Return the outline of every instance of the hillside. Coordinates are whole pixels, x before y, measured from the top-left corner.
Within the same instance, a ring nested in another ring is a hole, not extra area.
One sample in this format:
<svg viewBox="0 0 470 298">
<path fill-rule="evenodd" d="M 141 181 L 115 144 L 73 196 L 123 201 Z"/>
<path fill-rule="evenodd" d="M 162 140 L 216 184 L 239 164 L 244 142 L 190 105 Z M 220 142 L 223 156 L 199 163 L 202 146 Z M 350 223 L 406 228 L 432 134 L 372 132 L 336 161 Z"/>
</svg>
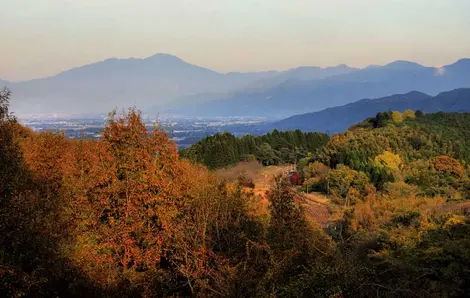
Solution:
<svg viewBox="0 0 470 298">
<path fill-rule="evenodd" d="M 365 169 L 374 157 L 384 151 L 388 150 L 400 155 L 403 160 L 409 162 L 418 159 L 428 160 L 435 156 L 447 155 L 466 164 L 470 162 L 470 129 L 470 113 L 446 113 L 442 112 L 426 114 L 419 112 L 413 113 L 408 111 L 402 114 L 398 112 L 382 112 L 355 125 L 345 132 L 334 135 L 330 141 L 323 149 L 323 153 L 319 153 L 318 157 L 334 168 L 338 164 L 344 164 L 356 169 Z"/>
<path fill-rule="evenodd" d="M 181 111 L 189 115 L 218 115 L 222 116 L 235 115 L 245 115 L 279 117 L 286 117 L 295 114 L 303 113 L 307 111 L 312 112 L 335 106 L 339 106 L 366 98 L 376 98 L 398 94 L 403 94 L 413 91 L 421 92 L 432 95 L 436 95 L 441 92 L 458 88 L 470 87 L 470 59 L 463 59 L 441 68 L 425 67 L 418 64 L 404 61 L 397 61 L 384 66 L 376 67 L 370 67 L 348 73 L 317 80 L 304 81 L 300 80 L 289 80 L 267 90 L 261 91 L 241 91 L 223 100 L 213 101 L 199 105 L 191 105 Z"/>
<path fill-rule="evenodd" d="M 333 133 L 346 130 L 350 125 L 359 122 L 368 117 L 375 116 L 378 112 L 395 110 L 402 112 L 408 109 L 419 110 L 430 113 L 439 111 L 452 112 L 470 112 L 470 89 L 458 89 L 451 91 L 441 93 L 434 97 L 416 91 L 405 94 L 389 96 L 383 98 L 373 99 L 365 99 L 342 106 L 330 108 L 317 112 L 298 115 L 270 124 L 264 128 L 267 130 L 274 129 L 286 130 L 299 129 L 306 131 L 320 131 Z"/>
<path fill-rule="evenodd" d="M 423 297 L 455 297 L 468 294 L 470 282 L 467 278 L 462 279 L 458 287 L 454 282 L 470 265 L 470 260 L 467 247 L 470 243 L 470 238 L 462 236 L 470 230 L 470 220 L 468 212 L 470 205 L 469 171 L 470 153 L 470 113 L 437 113 L 425 115 L 408 111 L 402 114 L 397 112 L 383 112 L 354 126 L 344 133 L 334 135 L 322 150 L 303 160 L 300 165 L 304 180 L 303 189 L 324 192 L 338 206 L 343 206 L 336 212 L 342 216 L 333 233 L 340 243 L 345 242 L 346 247 L 362 255 L 361 260 L 379 272 L 373 279 L 378 291 L 380 287 L 383 297 L 411 297 L 416 295 Z M 402 294 L 398 294 L 396 289 L 408 289 Z"/>
</svg>

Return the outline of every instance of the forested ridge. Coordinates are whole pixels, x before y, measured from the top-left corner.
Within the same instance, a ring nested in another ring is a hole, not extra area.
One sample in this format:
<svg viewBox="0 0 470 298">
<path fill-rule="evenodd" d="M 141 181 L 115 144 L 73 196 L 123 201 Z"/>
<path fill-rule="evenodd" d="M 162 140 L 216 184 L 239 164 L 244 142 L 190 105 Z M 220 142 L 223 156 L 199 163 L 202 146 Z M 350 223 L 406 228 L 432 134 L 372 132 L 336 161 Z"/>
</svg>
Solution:
<svg viewBox="0 0 470 298">
<path fill-rule="evenodd" d="M 296 163 L 296 161 L 321 148 L 328 142 L 329 138 L 328 134 L 311 132 L 304 133 L 299 130 L 291 131 L 283 131 L 273 130 L 273 132 L 260 136 L 248 135 L 238 138 L 229 133 L 218 134 L 204 138 L 189 148 L 181 151 L 182 156 L 204 164 L 211 169 L 226 167 L 237 163 L 243 161 L 257 160 L 264 165 L 268 165 L 288 163 Z"/>
<path fill-rule="evenodd" d="M 470 266 L 470 227 L 469 223 L 470 199 L 469 175 L 470 149 L 470 113 L 445 113 L 425 114 L 408 110 L 403 113 L 397 112 L 382 112 L 352 127 L 344 133 L 334 135 L 321 151 L 301 161 L 299 167 L 304 179 L 303 190 L 326 192 L 338 208 L 339 220 L 330 234 L 338 243 L 343 244 L 343 253 L 353 252 L 375 276 L 364 282 L 376 288 L 378 296 L 461 297 L 470 294 L 470 277 L 468 273 Z"/>
<path fill-rule="evenodd" d="M 343 132 L 351 125 L 361 121 L 366 118 L 374 115 L 379 112 L 388 111 L 398 111 L 403 112 L 408 109 L 417 110 L 421 110 L 427 113 L 435 113 L 440 111 L 451 112 L 470 112 L 470 88 L 461 88 L 453 90 L 442 92 L 434 97 L 420 92 L 414 91 L 404 94 L 396 94 L 380 98 L 370 99 L 364 99 L 341 106 L 331 107 L 321 111 L 293 116 L 283 120 L 269 124 L 266 126 L 284 130 L 289 129 L 300 129 L 304 131 L 312 131 Z"/>
<path fill-rule="evenodd" d="M 466 297 L 470 291 L 470 226 L 467 201 L 470 197 L 469 176 L 469 148 L 470 114 L 424 114 L 416 111 L 381 113 L 329 139 L 326 135 L 295 132 L 275 132 L 263 137 L 247 137 L 239 139 L 227 134 L 213 136 L 198 144 L 217 148 L 224 139 L 235 148 L 231 158 L 208 162 L 201 148 L 179 154 L 175 145 L 158 127 L 148 134 L 138 111 L 133 109 L 121 114 L 111 113 L 100 140 L 71 140 L 60 133 L 34 132 L 20 125 L 9 112 L 9 91 L 0 92 L 0 289 L 2 295 L 8 297 L 186 297 L 190 296 L 213 297 Z M 266 196 L 270 204 L 265 213 L 260 213 L 259 198 L 237 183 L 226 183 L 197 161 L 206 163 L 211 168 L 230 165 L 244 159 L 248 153 L 265 164 L 288 162 L 301 157 L 297 165 L 302 175 L 303 185 L 294 188 L 285 177 L 276 177 Z M 331 220 L 324 229 L 308 215 L 299 201 L 300 191 L 322 192 L 328 197 Z M 278 159 L 263 159 L 255 150 L 267 143 Z M 244 144 L 255 143 L 254 151 L 242 149 Z M 285 150 L 292 151 L 293 159 L 283 158 Z"/>
</svg>

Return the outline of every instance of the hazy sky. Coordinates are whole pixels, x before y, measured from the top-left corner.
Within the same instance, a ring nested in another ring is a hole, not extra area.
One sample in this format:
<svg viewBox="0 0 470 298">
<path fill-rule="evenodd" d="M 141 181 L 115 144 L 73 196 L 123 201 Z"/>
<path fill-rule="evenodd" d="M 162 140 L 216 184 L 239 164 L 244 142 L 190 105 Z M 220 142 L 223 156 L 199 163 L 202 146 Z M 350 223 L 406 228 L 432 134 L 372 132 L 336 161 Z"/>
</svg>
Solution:
<svg viewBox="0 0 470 298">
<path fill-rule="evenodd" d="M 450 63 L 459 58 L 470 57 L 470 0 L 112 0 L 1 0 L 0 11 L 0 78 L 13 81 L 53 75 L 63 70 L 112 57 L 124 58 L 149 56 L 159 52 L 174 54 L 189 62 L 223 72 L 275 69 L 284 69 L 300 65 L 312 65 L 325 66 L 345 63 L 354 66 L 364 66 L 370 64 L 381 64 L 400 59 L 412 60 L 428 65 L 438 66 Z"/>
</svg>

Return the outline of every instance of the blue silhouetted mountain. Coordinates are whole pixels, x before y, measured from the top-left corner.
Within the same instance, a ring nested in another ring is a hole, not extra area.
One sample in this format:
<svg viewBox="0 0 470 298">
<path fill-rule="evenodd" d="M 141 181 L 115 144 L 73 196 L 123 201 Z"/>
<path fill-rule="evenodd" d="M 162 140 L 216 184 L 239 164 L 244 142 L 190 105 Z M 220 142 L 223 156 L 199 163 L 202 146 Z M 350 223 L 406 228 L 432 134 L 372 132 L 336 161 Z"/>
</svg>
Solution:
<svg viewBox="0 0 470 298">
<path fill-rule="evenodd" d="M 273 77 L 259 80 L 248 86 L 246 89 L 257 90 L 265 90 L 271 88 L 289 80 L 315 80 L 322 79 L 333 76 L 337 75 L 351 73 L 360 69 L 350 67 L 346 65 L 342 64 L 334 67 L 328 67 L 324 68 L 313 66 L 302 66 L 284 71 Z"/>
<path fill-rule="evenodd" d="M 100 111 L 108 111 L 117 106 L 123 108 L 134 105 L 144 109 L 157 103 L 164 103 L 172 101 L 181 96 L 209 92 L 225 92 L 240 88 L 255 80 L 275 75 L 269 72 L 262 72 L 247 76 L 227 76 L 214 71 L 187 63 L 179 58 L 168 54 L 159 54 L 143 59 L 118 59 L 114 58 L 72 69 L 51 77 L 10 84 L 13 94 L 12 106 L 20 112 L 46 113 L 51 112 L 70 112 L 74 113 Z"/>
<path fill-rule="evenodd" d="M 379 112 L 388 111 L 398 111 L 402 112 L 408 109 L 415 110 L 420 110 L 428 113 L 441 111 L 450 112 L 470 112 L 470 89 L 463 88 L 441 93 L 434 97 L 415 91 L 404 94 L 394 95 L 376 99 L 365 99 L 342 106 L 330 108 L 317 112 L 298 115 L 267 125 L 262 129 L 271 130 L 275 128 L 281 130 L 287 130 L 300 129 L 306 131 L 319 131 L 332 133 L 344 131 L 353 124 L 358 123 L 366 118 L 374 116 Z"/>
<path fill-rule="evenodd" d="M 253 116 L 286 117 L 290 115 L 318 111 L 330 107 L 339 106 L 365 98 L 375 98 L 417 91 L 433 95 L 449 90 L 466 87 L 470 87 L 470 59 L 462 59 L 453 64 L 441 68 L 427 67 L 412 62 L 398 61 L 382 66 L 368 67 L 360 70 L 316 80 L 287 80 L 272 88 L 260 91 L 252 90 L 237 92 L 228 98 L 186 107 L 179 111 L 183 114 L 189 114 L 203 116 L 213 115 L 224 116 Z"/>
<path fill-rule="evenodd" d="M 238 90 L 253 89 L 260 90 L 258 86 L 264 84 L 276 85 L 292 78 L 301 79 L 322 78 L 328 76 L 353 71 L 346 66 L 341 66 L 330 68 L 303 67 L 283 72 L 273 71 L 222 74 L 203 67 L 190 64 L 175 56 L 164 54 L 158 54 L 144 59 L 131 58 L 127 59 L 119 59 L 113 58 L 68 70 L 51 77 L 8 84 L 13 92 L 12 108 L 19 113 L 75 113 L 106 112 L 116 107 L 123 108 L 135 105 L 144 110 L 154 106 L 154 111 L 161 111 L 165 108 L 186 105 L 186 103 L 198 103 L 217 99 L 226 98 Z"/>
<path fill-rule="evenodd" d="M 304 66 L 284 71 L 272 71 L 224 74 L 188 63 L 177 57 L 166 54 L 158 54 L 144 59 L 109 59 L 69 70 L 52 77 L 7 84 L 13 92 L 11 109 L 20 114 L 35 113 L 89 113 L 106 112 L 115 107 L 124 108 L 135 105 L 146 112 L 169 113 L 185 116 L 254 116 L 285 117 L 301 113 L 318 111 L 329 107 L 342 105 L 365 98 L 376 98 L 396 94 L 403 94 L 414 90 L 433 95 L 443 91 L 464 87 L 470 87 L 470 59 L 463 59 L 442 68 L 426 67 L 412 62 L 398 61 L 382 66 L 373 66 L 358 70 L 345 65 L 323 68 L 312 66 Z"/>
</svg>

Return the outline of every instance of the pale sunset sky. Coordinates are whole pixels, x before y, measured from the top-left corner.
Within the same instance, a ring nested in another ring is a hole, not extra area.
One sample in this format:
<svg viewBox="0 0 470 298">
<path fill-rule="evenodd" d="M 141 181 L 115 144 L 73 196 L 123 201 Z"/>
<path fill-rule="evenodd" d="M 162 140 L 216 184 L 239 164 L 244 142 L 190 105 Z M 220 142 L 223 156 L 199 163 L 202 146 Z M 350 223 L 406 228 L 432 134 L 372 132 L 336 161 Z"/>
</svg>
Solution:
<svg viewBox="0 0 470 298">
<path fill-rule="evenodd" d="M 143 58 L 158 53 L 167 53 L 175 55 L 189 62 L 221 72 L 285 69 L 302 65 L 331 66 L 344 63 L 352 66 L 361 67 L 371 64 L 383 64 L 396 60 L 410 60 L 430 66 L 439 66 L 451 63 L 460 58 L 470 57 L 470 0 L 188 0 L 1 0 L 0 13 L 0 79 L 16 81 L 54 75 L 64 70 L 113 57 L 122 58 Z"/>
</svg>

